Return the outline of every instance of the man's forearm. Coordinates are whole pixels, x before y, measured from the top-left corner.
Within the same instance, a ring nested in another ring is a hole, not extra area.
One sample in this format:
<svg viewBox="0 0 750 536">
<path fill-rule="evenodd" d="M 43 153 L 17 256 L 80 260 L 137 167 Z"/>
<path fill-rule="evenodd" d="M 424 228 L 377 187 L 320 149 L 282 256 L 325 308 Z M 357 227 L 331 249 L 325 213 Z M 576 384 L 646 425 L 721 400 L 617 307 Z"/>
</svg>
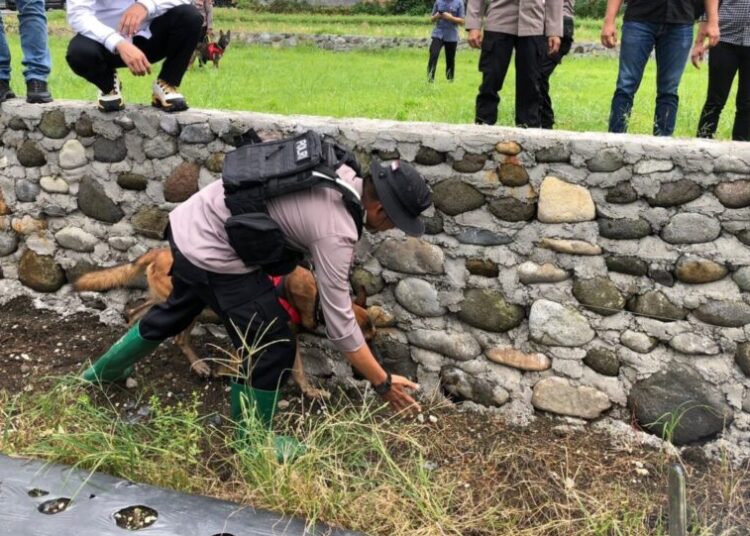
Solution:
<svg viewBox="0 0 750 536">
<path fill-rule="evenodd" d="M 718 14 L 719 0 L 704 0 L 704 5 L 706 13 L 706 19 L 709 24 L 714 23 L 718 23 L 719 14 Z"/>
<path fill-rule="evenodd" d="M 387 374 L 374 357 L 367 344 L 363 344 L 360 348 L 352 352 L 344 352 L 345 356 L 354 367 L 373 385 L 378 385 L 384 382 L 387 378 Z"/>
<path fill-rule="evenodd" d="M 608 0 L 605 15 L 604 22 L 614 22 L 619 12 L 621 6 L 624 0 Z M 717 0 L 706 0 L 707 2 L 710 1 L 719 1 Z"/>
</svg>

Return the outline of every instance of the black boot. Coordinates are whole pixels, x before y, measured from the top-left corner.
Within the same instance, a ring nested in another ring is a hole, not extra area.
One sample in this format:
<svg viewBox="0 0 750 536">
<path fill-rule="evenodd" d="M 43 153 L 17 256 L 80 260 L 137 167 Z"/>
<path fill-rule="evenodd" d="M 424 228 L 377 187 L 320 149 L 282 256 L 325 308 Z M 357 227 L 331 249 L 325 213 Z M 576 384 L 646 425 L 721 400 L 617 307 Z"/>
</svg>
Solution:
<svg viewBox="0 0 750 536">
<path fill-rule="evenodd" d="M 47 82 L 41 80 L 31 79 L 26 82 L 27 88 L 27 103 L 48 103 L 53 101 L 52 97 L 47 86 Z"/>
<path fill-rule="evenodd" d="M 15 98 L 15 94 L 10 87 L 9 81 L 4 80 L 0 80 L 0 103 L 5 101 L 9 99 Z"/>
</svg>

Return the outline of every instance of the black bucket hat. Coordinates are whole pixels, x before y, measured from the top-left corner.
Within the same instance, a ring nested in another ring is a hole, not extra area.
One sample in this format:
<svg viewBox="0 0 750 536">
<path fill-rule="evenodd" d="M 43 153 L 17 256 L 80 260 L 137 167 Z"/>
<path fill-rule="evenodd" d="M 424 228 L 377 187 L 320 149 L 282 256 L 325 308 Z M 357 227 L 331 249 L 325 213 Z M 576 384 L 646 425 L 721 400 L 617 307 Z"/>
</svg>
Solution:
<svg viewBox="0 0 750 536">
<path fill-rule="evenodd" d="M 410 164 L 397 160 L 383 167 L 378 159 L 373 158 L 370 168 L 371 175 L 379 199 L 391 221 L 400 229 L 410 236 L 421 236 L 424 232 L 424 223 L 419 219 L 419 215 L 432 205 L 432 193 L 423 176 Z"/>
</svg>

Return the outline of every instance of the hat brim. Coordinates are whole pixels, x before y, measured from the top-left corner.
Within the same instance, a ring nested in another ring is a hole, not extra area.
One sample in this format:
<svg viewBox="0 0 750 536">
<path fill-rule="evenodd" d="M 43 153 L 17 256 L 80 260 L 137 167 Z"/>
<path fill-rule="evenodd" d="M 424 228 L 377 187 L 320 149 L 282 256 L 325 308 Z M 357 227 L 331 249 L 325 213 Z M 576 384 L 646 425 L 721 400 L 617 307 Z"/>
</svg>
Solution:
<svg viewBox="0 0 750 536">
<path fill-rule="evenodd" d="M 382 167 L 378 159 L 373 159 L 370 166 L 371 175 L 379 200 L 383 206 L 386 213 L 395 226 L 407 234 L 413 236 L 420 236 L 424 234 L 425 228 L 424 222 L 417 216 L 411 216 L 403 207 L 400 201 L 393 190 L 394 184 L 393 170 L 389 167 Z M 385 177 L 381 177 L 380 172 L 387 174 Z"/>
</svg>

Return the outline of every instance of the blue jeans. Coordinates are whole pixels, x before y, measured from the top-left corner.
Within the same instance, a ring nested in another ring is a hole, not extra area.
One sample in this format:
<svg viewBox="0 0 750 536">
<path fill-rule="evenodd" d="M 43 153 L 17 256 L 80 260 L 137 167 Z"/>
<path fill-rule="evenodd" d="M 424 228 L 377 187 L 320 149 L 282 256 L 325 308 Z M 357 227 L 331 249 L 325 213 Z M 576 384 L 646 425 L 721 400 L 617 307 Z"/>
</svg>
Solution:
<svg viewBox="0 0 750 536">
<path fill-rule="evenodd" d="M 693 27 L 689 24 L 665 24 L 646 22 L 627 21 L 623 24 L 617 86 L 612 101 L 608 131 L 618 133 L 626 132 L 634 98 L 642 79 L 645 67 L 651 53 L 655 48 L 657 67 L 657 93 L 653 133 L 657 136 L 671 136 L 674 130 L 678 105 L 678 87 L 690 53 L 693 35 Z"/>
<path fill-rule="evenodd" d="M 19 30 L 23 55 L 24 76 L 25 80 L 36 80 L 47 81 L 51 66 L 51 59 L 48 45 L 47 22 L 44 0 L 16 0 L 19 23 Z M 11 57 L 3 25 L 0 18 L 0 80 L 10 81 L 11 72 Z"/>
</svg>

